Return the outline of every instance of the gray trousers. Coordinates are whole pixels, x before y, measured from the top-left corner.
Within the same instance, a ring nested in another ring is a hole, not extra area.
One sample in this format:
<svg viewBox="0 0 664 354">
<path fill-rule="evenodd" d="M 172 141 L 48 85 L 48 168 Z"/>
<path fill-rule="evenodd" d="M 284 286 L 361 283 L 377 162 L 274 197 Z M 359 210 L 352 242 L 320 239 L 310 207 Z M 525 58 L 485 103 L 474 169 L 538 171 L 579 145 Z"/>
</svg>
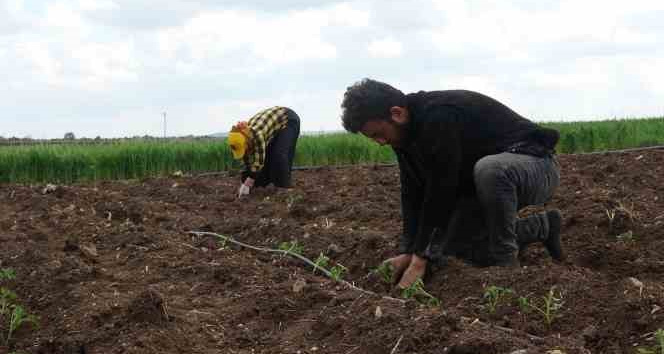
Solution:
<svg viewBox="0 0 664 354">
<path fill-rule="evenodd" d="M 456 256 L 481 265 L 489 265 L 515 256 L 519 243 L 528 243 L 545 240 L 548 236 L 549 230 L 548 219 L 545 212 L 535 213 L 523 218 L 517 218 L 518 211 L 526 206 L 542 204 L 550 200 L 559 184 L 560 178 L 560 166 L 554 157 L 538 157 L 529 155 L 508 153 L 485 156 L 474 165 L 474 178 L 476 189 L 476 196 L 459 200 L 448 224 L 447 230 L 437 230 L 427 251 L 430 257 L 436 259 L 444 254 Z"/>
</svg>

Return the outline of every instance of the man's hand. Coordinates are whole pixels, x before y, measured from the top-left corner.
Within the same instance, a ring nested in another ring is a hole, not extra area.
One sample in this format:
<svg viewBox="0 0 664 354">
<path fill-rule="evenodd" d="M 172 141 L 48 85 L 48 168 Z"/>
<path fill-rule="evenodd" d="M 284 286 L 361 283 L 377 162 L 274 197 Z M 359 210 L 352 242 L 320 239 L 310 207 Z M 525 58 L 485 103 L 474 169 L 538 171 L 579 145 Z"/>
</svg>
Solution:
<svg viewBox="0 0 664 354">
<path fill-rule="evenodd" d="M 408 266 L 401 277 L 398 286 L 401 290 L 409 287 L 419 278 L 423 278 L 425 273 L 426 269 L 427 260 L 416 255 L 412 255 Z"/>
<path fill-rule="evenodd" d="M 410 254 L 401 254 L 397 256 L 386 260 L 385 259 L 384 263 L 388 263 L 392 270 L 392 284 L 396 283 L 401 277 L 403 273 L 410 264 L 412 255 Z"/>
</svg>

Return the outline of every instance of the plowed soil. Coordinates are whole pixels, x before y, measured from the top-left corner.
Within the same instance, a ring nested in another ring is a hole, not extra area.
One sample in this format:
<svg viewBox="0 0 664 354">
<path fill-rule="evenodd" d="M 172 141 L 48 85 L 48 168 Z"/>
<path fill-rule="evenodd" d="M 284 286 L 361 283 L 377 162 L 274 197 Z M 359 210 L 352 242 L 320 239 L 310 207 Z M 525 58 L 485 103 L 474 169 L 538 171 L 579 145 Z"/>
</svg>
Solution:
<svg viewBox="0 0 664 354">
<path fill-rule="evenodd" d="M 370 353 L 545 353 L 556 349 L 566 353 L 636 353 L 637 349 L 654 345 L 653 332 L 664 324 L 664 149 L 621 153 L 559 156 L 563 181 L 554 200 L 543 208 L 560 208 L 564 215 L 562 235 L 567 261 L 554 264 L 541 246 L 531 246 L 518 269 L 477 268 L 455 259 L 426 279 L 425 289 L 441 301 L 439 308 L 412 301 L 394 301 L 400 296 L 370 272 L 384 259 L 394 255 L 400 227 L 398 168 L 394 167 L 359 167 L 294 171 L 295 190 L 256 189 L 248 199 L 235 200 L 238 176 L 192 176 L 61 186 L 0 185 L 0 268 L 14 268 L 18 278 L 2 285 L 15 291 L 28 311 L 39 316 L 39 328 L 21 327 L 7 347 L 0 346 L 0 352 L 56 354 L 91 353 Z M 188 231 L 205 231 L 227 235 L 251 245 L 276 249 L 282 241 L 299 241 L 307 258 L 314 259 L 322 252 L 347 269 L 344 279 L 376 295 L 358 291 L 320 275 L 301 260 L 279 254 L 262 252 L 222 242 L 213 236 L 194 236 Z M 563 298 L 550 326 L 538 312 L 519 307 L 518 297 L 527 297 L 537 304 L 552 289 Z M 491 314 L 484 293 L 491 284 L 513 290 Z M 1 323 L 0 330 L 6 332 L 8 323 Z"/>
</svg>

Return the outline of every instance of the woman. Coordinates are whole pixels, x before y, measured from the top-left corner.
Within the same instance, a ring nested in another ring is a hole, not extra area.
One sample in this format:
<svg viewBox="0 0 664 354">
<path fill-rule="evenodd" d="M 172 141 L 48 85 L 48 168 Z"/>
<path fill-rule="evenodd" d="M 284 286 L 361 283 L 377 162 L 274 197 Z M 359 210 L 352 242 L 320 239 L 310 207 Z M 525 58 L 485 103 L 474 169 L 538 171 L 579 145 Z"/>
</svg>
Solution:
<svg viewBox="0 0 664 354">
<path fill-rule="evenodd" d="M 300 120 L 298 116 L 291 108 L 276 106 L 261 111 L 254 115 L 248 122 L 242 121 L 233 126 L 228 136 L 227 142 L 235 159 L 244 161 L 245 169 L 242 173 L 242 183 L 238 191 L 238 198 L 250 194 L 251 188 L 266 186 L 271 183 L 277 187 L 290 188 L 292 184 L 291 177 L 291 171 L 296 145 L 300 130 Z"/>
</svg>

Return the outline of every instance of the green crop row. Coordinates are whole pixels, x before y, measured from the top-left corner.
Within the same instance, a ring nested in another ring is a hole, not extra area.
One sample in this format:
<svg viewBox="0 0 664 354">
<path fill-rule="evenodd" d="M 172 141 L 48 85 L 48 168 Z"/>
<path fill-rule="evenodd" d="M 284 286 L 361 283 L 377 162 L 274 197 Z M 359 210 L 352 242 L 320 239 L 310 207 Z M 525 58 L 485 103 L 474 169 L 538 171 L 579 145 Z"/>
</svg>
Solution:
<svg viewBox="0 0 664 354">
<path fill-rule="evenodd" d="M 238 161 L 233 160 L 224 139 L 217 140 L 156 142 L 132 141 L 109 144 L 87 145 L 51 145 L 47 144 L 0 147 L 0 183 L 29 183 L 33 182 L 70 183 L 79 181 L 125 179 L 130 179 L 164 175 L 176 172 L 191 173 L 228 170 L 242 168 Z M 304 136 L 299 139 L 294 164 L 298 166 L 354 164 L 366 162 L 389 162 L 394 160 L 390 149 L 372 144 L 360 136 L 348 134 L 327 134 L 315 136 Z"/>
<path fill-rule="evenodd" d="M 591 122 L 551 123 L 542 124 L 560 130 L 561 136 L 557 150 L 561 153 L 572 153 L 602 151 L 660 145 L 664 145 L 664 118 L 654 118 L 610 120 Z"/>
<path fill-rule="evenodd" d="M 50 145 L 0 146 L 0 183 L 71 183 L 79 181 L 125 179 L 130 179 L 166 175 L 178 171 L 193 173 L 239 169 L 241 164 L 233 160 L 224 140 L 203 139 L 199 140 L 148 141 L 132 140 L 98 145 L 60 144 Z M 664 145 L 664 118 L 616 120 L 594 122 L 546 123 L 541 124 L 558 129 L 562 133 L 557 149 L 561 153 L 589 152 L 658 145 Z M 304 135 L 298 141 L 294 165 L 299 166 L 334 165 L 395 162 L 395 158 L 390 148 L 382 147 L 359 135 L 340 133 L 315 135 Z"/>
</svg>

